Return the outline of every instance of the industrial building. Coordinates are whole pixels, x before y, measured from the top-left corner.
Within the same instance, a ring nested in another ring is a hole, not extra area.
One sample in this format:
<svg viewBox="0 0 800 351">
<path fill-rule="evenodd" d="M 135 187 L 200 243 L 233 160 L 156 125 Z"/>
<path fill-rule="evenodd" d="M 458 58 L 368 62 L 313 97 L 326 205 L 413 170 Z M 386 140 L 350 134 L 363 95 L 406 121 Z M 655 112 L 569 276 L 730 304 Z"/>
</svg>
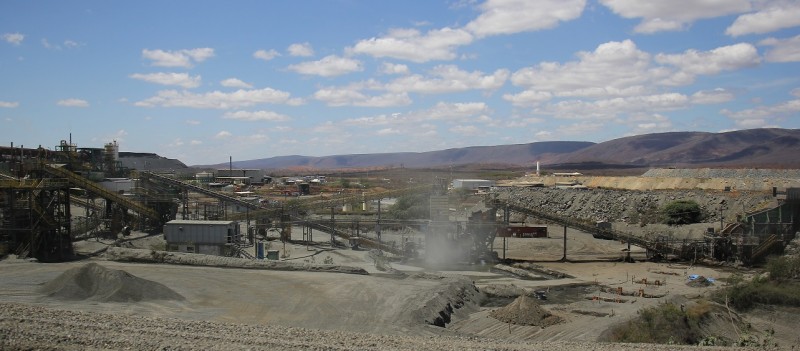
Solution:
<svg viewBox="0 0 800 351">
<path fill-rule="evenodd" d="M 476 190 L 483 187 L 490 187 L 494 185 L 494 182 L 489 180 L 475 179 L 456 179 L 452 181 L 452 189 L 461 189 Z"/>
<path fill-rule="evenodd" d="M 163 230 L 168 251 L 206 254 L 211 255 L 228 256 L 231 251 L 231 244 L 235 242 L 240 234 L 238 221 L 212 221 L 190 220 L 173 220 L 166 223 Z"/>
</svg>

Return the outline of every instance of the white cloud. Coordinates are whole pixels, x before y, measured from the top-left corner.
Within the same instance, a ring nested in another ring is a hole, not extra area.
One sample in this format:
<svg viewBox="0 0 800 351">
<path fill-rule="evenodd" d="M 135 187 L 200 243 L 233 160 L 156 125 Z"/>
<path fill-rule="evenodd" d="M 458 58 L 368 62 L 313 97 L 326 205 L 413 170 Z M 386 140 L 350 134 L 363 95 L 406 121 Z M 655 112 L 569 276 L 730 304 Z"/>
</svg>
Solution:
<svg viewBox="0 0 800 351">
<path fill-rule="evenodd" d="M 2 40 L 7 42 L 13 45 L 20 45 L 23 41 L 25 37 L 25 35 L 20 33 L 4 33 L 0 38 L 2 38 Z"/>
<path fill-rule="evenodd" d="M 474 136 L 482 134 L 483 130 L 475 126 L 471 125 L 459 125 L 449 128 L 449 131 L 458 134 L 465 136 Z"/>
<path fill-rule="evenodd" d="M 391 128 L 386 128 L 376 131 L 376 133 L 374 133 L 380 136 L 391 135 L 395 135 L 403 133 L 400 130 Z"/>
<path fill-rule="evenodd" d="M 69 99 L 64 99 L 57 101 L 57 105 L 61 106 L 70 107 L 89 107 L 89 103 L 86 100 L 71 98 Z"/>
<path fill-rule="evenodd" d="M 783 102 L 775 105 L 761 106 L 754 108 L 737 111 L 733 111 L 726 109 L 721 110 L 721 113 L 732 119 L 738 127 L 749 128 L 764 127 L 770 125 L 770 120 L 778 118 L 783 118 L 795 115 L 800 113 L 800 98 Z M 796 98 L 799 94 L 796 89 L 791 92 Z"/>
<path fill-rule="evenodd" d="M 800 35 L 786 39 L 767 38 L 758 43 L 760 45 L 773 47 L 765 54 L 765 60 L 769 62 L 800 62 Z"/>
<path fill-rule="evenodd" d="M 282 121 L 287 121 L 291 119 L 287 116 L 271 111 L 260 110 L 262 111 L 241 111 L 229 112 L 224 114 L 223 118 L 228 119 L 248 121 L 271 121 L 275 122 Z"/>
<path fill-rule="evenodd" d="M 462 29 L 453 29 L 447 27 L 440 29 L 432 30 L 424 34 L 415 29 L 398 29 L 392 30 L 386 36 L 362 40 L 347 50 L 357 54 L 364 54 L 379 58 L 388 57 L 420 63 L 435 60 L 451 60 L 457 57 L 455 51 L 457 47 L 472 43 L 473 37 L 470 33 Z"/>
<path fill-rule="evenodd" d="M 540 0 L 536 1 L 524 0 L 489 0 L 479 6 L 482 13 L 475 19 L 467 24 L 464 28 L 479 37 L 503 34 L 509 34 L 553 28 L 560 22 L 572 20 L 580 17 L 586 4 L 586 0 Z"/>
<path fill-rule="evenodd" d="M 283 103 L 287 103 L 291 101 L 289 93 L 269 88 L 249 90 L 239 90 L 232 92 L 224 92 L 216 91 L 200 94 L 184 91 L 169 90 L 161 91 L 155 96 L 135 103 L 136 106 L 145 107 L 153 107 L 157 106 L 166 107 L 185 107 L 207 109 L 229 109 L 269 103 L 274 104 Z"/>
<path fill-rule="evenodd" d="M 751 10 L 751 0 L 672 0 L 668 1 L 658 0 L 599 0 L 602 4 L 608 7 L 615 13 L 625 18 L 639 18 L 643 20 L 633 29 L 639 33 L 653 33 L 661 31 L 668 31 L 683 30 L 690 24 L 697 20 L 743 13 Z"/>
<path fill-rule="evenodd" d="M 358 87 L 350 86 L 346 87 L 332 87 L 320 89 L 314 93 L 314 98 L 320 101 L 324 101 L 329 106 L 351 106 L 372 107 L 381 107 L 402 106 L 411 104 L 411 100 L 406 92 L 398 93 L 389 93 L 372 96 L 360 92 Z"/>
<path fill-rule="evenodd" d="M 547 94 L 562 96 L 604 97 L 636 95 L 646 92 L 648 84 L 668 76 L 671 71 L 651 65 L 651 55 L 638 49 L 630 39 L 622 42 L 610 42 L 599 45 L 593 52 L 577 52 L 579 60 L 562 64 L 555 62 L 544 62 L 534 67 L 524 68 L 514 73 L 511 78 L 512 83 L 518 86 L 529 88 L 530 92 L 519 95 L 509 95 L 507 99 L 518 103 L 537 102 L 547 98 Z"/>
<path fill-rule="evenodd" d="M 144 49 L 142 51 L 142 57 L 152 61 L 152 66 L 171 67 L 181 67 L 188 68 L 192 67 L 194 63 L 200 63 L 214 56 L 214 49 L 210 48 L 197 48 L 193 49 L 187 49 L 175 51 L 154 50 Z"/>
<path fill-rule="evenodd" d="M 252 85 L 236 78 L 229 78 L 220 82 L 221 85 L 225 87 L 249 89 L 253 87 Z"/>
<path fill-rule="evenodd" d="M 199 140 L 191 140 L 190 143 L 190 145 L 201 145 L 203 142 Z"/>
<path fill-rule="evenodd" d="M 295 72 L 306 75 L 317 75 L 327 77 L 337 76 L 363 70 L 361 62 L 357 60 L 349 58 L 341 57 L 334 55 L 330 55 L 321 59 L 321 60 L 305 62 L 289 66 L 288 69 Z"/>
<path fill-rule="evenodd" d="M 800 2 L 794 1 L 776 1 L 769 3 L 769 6 L 754 13 L 745 14 L 738 17 L 726 30 L 726 34 L 733 36 L 737 36 L 749 34 L 761 34 L 775 31 L 781 29 L 800 26 Z"/>
<path fill-rule="evenodd" d="M 691 98 L 692 103 L 699 104 L 716 104 L 731 101 L 735 98 L 731 92 L 721 88 L 718 88 L 713 90 L 707 91 L 699 91 L 693 94 Z"/>
<path fill-rule="evenodd" d="M 225 130 L 218 132 L 214 137 L 214 138 L 219 139 L 225 139 L 230 138 L 233 134 L 227 131 L 223 131 Z"/>
<path fill-rule="evenodd" d="M 476 119 L 480 119 L 482 116 L 491 112 L 487 105 L 483 102 L 463 103 L 450 103 L 440 102 L 428 109 L 399 114 L 382 115 L 347 119 L 341 123 L 345 125 L 363 126 L 398 125 L 409 125 L 413 127 L 417 127 L 422 123 L 438 120 L 440 121 L 459 122 L 471 122 Z"/>
<path fill-rule="evenodd" d="M 675 93 L 664 93 L 660 94 L 612 98 L 592 101 L 574 100 L 568 100 L 542 106 L 534 109 L 534 113 L 549 115 L 562 119 L 595 120 L 613 120 L 621 114 L 642 113 L 653 111 L 666 111 L 680 109 L 687 107 L 690 101 L 686 95 Z"/>
<path fill-rule="evenodd" d="M 403 64 L 396 64 L 385 62 L 380 66 L 380 73 L 387 74 L 395 74 L 404 75 L 410 73 L 408 66 Z"/>
<path fill-rule="evenodd" d="M 18 102 L 0 101 L 0 107 L 5 108 L 15 108 L 19 106 L 19 104 Z"/>
<path fill-rule="evenodd" d="M 292 44 L 287 48 L 287 50 L 291 56 L 309 57 L 314 55 L 314 51 L 310 43 L 306 42 L 302 43 L 298 43 Z"/>
<path fill-rule="evenodd" d="M 201 76 L 191 76 L 186 73 L 167 73 L 159 72 L 161 73 L 140 74 L 138 73 L 129 75 L 130 78 L 163 85 L 171 85 L 180 86 L 184 88 L 195 88 L 201 85 Z"/>
<path fill-rule="evenodd" d="M 748 43 L 740 43 L 732 45 L 720 47 L 709 51 L 699 51 L 692 49 L 688 50 L 681 54 L 660 54 L 656 55 L 655 59 L 658 63 L 672 65 L 680 69 L 679 76 L 682 76 L 679 83 L 688 83 L 693 81 L 695 75 L 707 75 L 716 74 L 722 71 L 734 70 L 756 66 L 762 61 L 755 47 Z"/>
<path fill-rule="evenodd" d="M 186 120 L 185 123 L 191 125 L 197 125 L 201 124 L 201 122 L 196 120 Z"/>
<path fill-rule="evenodd" d="M 543 91 L 527 90 L 517 94 L 504 94 L 503 99 L 510 102 L 515 106 L 534 106 L 552 99 L 553 95 L 549 92 Z"/>
<path fill-rule="evenodd" d="M 667 132 L 672 130 L 673 126 L 671 120 L 667 117 L 660 114 L 636 114 L 629 117 L 624 123 L 630 127 L 633 135 L 652 133 Z"/>
<path fill-rule="evenodd" d="M 272 60 L 276 57 L 280 56 L 280 54 L 275 50 L 274 49 L 266 50 L 261 49 L 253 53 L 253 57 L 259 59 L 266 61 Z"/>
<path fill-rule="evenodd" d="M 65 47 L 69 49 L 76 48 L 82 46 L 81 44 L 72 40 L 65 40 L 64 43 L 63 43 Z"/>
<path fill-rule="evenodd" d="M 483 75 L 483 72 L 477 71 L 469 72 L 461 70 L 456 65 L 441 65 L 433 68 L 429 73 L 433 78 L 424 77 L 420 75 L 413 75 L 399 78 L 385 85 L 385 89 L 392 92 L 414 92 L 428 94 L 458 92 L 477 89 L 484 90 L 495 90 L 504 85 L 510 74 L 509 70 L 501 69 L 496 71 L 490 75 Z"/>
</svg>

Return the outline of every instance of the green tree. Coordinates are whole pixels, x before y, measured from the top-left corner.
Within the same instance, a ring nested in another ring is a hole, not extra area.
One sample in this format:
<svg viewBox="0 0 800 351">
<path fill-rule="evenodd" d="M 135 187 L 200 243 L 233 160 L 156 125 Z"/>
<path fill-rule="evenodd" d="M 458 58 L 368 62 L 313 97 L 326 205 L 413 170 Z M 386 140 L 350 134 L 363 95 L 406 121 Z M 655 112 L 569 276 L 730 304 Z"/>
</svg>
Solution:
<svg viewBox="0 0 800 351">
<path fill-rule="evenodd" d="M 662 210 L 664 217 L 664 223 L 670 225 L 677 225 L 697 223 L 701 221 L 703 217 L 703 214 L 699 204 L 692 200 L 676 200 L 664 206 Z"/>
<path fill-rule="evenodd" d="M 429 218 L 430 209 L 429 208 L 429 198 L 427 194 L 411 194 L 398 197 L 396 203 L 389 208 L 387 213 L 389 217 L 396 219 L 424 219 Z"/>
</svg>

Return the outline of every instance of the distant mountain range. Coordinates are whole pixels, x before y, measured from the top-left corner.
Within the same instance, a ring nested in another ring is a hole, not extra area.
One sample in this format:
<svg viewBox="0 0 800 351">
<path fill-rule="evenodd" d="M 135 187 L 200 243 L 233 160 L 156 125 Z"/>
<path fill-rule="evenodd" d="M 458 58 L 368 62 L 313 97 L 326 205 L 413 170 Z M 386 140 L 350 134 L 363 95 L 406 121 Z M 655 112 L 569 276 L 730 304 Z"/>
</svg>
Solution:
<svg viewBox="0 0 800 351">
<path fill-rule="evenodd" d="M 473 165 L 489 165 L 509 167 L 530 167 L 538 161 L 551 167 L 561 165 L 576 169 L 606 167 L 667 167 L 780 168 L 800 168 L 800 129 L 753 129 L 719 133 L 697 132 L 677 132 L 648 134 L 621 138 L 599 143 L 571 141 L 553 141 L 524 144 L 456 148 L 437 151 L 339 155 L 315 157 L 303 156 L 284 156 L 233 162 L 235 168 L 272 169 L 303 168 L 308 169 L 343 169 L 381 167 L 432 168 Z M 193 166 L 200 168 L 228 168 L 228 163 Z"/>
</svg>

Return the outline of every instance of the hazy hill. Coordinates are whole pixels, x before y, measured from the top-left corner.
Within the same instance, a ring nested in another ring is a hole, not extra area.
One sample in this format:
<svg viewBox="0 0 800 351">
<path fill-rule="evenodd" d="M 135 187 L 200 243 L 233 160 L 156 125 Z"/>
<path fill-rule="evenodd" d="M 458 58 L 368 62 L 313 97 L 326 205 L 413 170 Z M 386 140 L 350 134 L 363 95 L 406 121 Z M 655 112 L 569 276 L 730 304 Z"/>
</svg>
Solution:
<svg viewBox="0 0 800 351">
<path fill-rule="evenodd" d="M 549 166 L 561 164 L 577 169 L 586 168 L 602 168 L 603 164 L 613 167 L 690 166 L 719 167 L 800 168 L 800 161 L 796 155 L 800 155 L 800 129 L 752 129 L 720 133 L 696 132 L 676 132 L 648 134 L 621 138 L 599 143 L 567 141 L 538 142 L 525 144 L 490 146 L 478 146 L 417 153 L 411 152 L 342 155 L 316 157 L 302 156 L 285 156 L 234 162 L 234 167 L 241 168 L 272 169 L 300 168 L 313 169 L 359 168 L 389 166 L 415 168 L 484 164 L 531 167 L 537 160 Z M 198 167 L 223 168 L 229 165 L 225 163 Z"/>
<path fill-rule="evenodd" d="M 686 166 L 691 165 L 761 167 L 797 167 L 800 163 L 796 156 L 800 150 L 800 129 L 753 129 L 720 133 L 692 132 L 678 132 L 650 134 L 621 138 L 593 145 L 565 156 L 559 161 L 572 163 L 585 162 L 595 162 L 652 166 Z"/>
<path fill-rule="evenodd" d="M 304 167 L 320 169 L 377 167 L 393 165 L 399 167 L 415 168 L 473 164 L 485 164 L 530 165 L 537 161 L 552 163 L 561 156 L 594 145 L 590 142 L 553 141 L 526 144 L 491 146 L 478 146 L 417 153 L 413 152 L 340 155 L 316 157 L 300 156 L 283 156 L 253 160 L 233 162 L 234 166 L 240 168 L 269 169 L 277 169 L 295 167 Z M 201 167 L 227 167 L 226 163 Z"/>
</svg>

